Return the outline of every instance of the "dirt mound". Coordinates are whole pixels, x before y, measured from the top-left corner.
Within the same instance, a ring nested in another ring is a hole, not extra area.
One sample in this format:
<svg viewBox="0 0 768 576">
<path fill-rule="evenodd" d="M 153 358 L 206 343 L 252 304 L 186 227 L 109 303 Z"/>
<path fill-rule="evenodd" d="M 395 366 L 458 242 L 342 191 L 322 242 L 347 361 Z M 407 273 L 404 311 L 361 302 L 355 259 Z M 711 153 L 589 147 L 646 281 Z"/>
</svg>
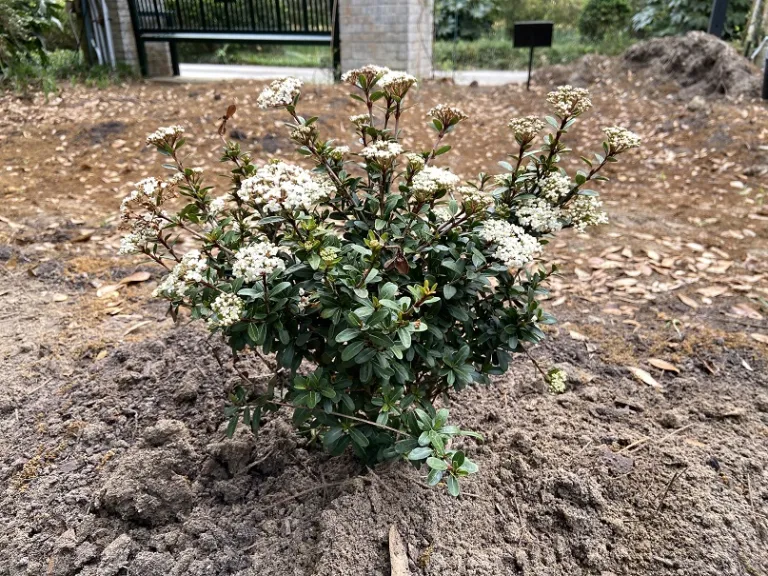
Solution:
<svg viewBox="0 0 768 576">
<path fill-rule="evenodd" d="M 223 391 L 232 375 L 220 374 L 203 330 L 180 328 L 143 343 L 123 345 L 101 361 L 83 363 L 24 402 L 25 392 L 10 385 L 8 401 L 16 407 L 0 412 L 0 478 L 7 486 L 0 498 L 0 575 L 103 576 L 279 576 L 388 576 L 387 533 L 395 523 L 406 542 L 412 575 L 521 575 L 603 574 L 699 576 L 754 573 L 767 570 L 768 453 L 761 439 L 767 421 L 763 362 L 759 358 L 747 357 L 754 370 L 726 381 L 686 365 L 686 374 L 667 381 L 664 394 L 631 379 L 614 367 L 585 356 L 578 342 L 559 339 L 545 353 L 574 373 L 573 389 L 560 396 L 543 395 L 531 365 L 521 358 L 508 376 L 487 389 L 468 390 L 451 410 L 458 425 L 485 433 L 487 444 L 465 446 L 482 468 L 459 501 L 425 485 L 421 474 L 402 462 L 368 473 L 350 456 L 330 458 L 280 418 L 266 421 L 257 441 L 244 430 L 231 439 L 224 438 Z M 740 361 L 724 348 L 720 364 Z M 709 400 L 717 389 L 729 391 L 715 403 Z"/>
<path fill-rule="evenodd" d="M 630 47 L 624 54 L 624 63 L 633 70 L 643 69 L 657 82 L 674 81 L 682 87 L 682 97 L 724 95 L 730 97 L 758 97 L 760 90 L 760 79 L 756 68 L 727 43 L 705 32 L 694 31 L 684 35 L 650 39 Z"/>
</svg>

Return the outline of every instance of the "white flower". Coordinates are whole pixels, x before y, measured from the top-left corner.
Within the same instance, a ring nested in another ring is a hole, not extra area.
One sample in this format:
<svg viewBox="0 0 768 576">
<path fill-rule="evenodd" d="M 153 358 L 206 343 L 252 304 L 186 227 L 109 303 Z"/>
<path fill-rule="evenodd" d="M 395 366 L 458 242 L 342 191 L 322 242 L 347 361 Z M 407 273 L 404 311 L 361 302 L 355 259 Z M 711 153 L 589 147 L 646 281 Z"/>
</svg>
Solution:
<svg viewBox="0 0 768 576">
<path fill-rule="evenodd" d="M 567 373 L 566 371 L 558 368 L 551 368 L 547 375 L 547 382 L 550 392 L 554 394 L 561 394 L 566 391 Z"/>
<path fill-rule="evenodd" d="M 468 118 L 468 116 L 459 108 L 443 104 L 439 104 L 428 111 L 427 116 L 439 120 L 442 124 L 446 128 Z"/>
<path fill-rule="evenodd" d="M 607 137 L 609 148 L 612 154 L 616 154 L 621 153 L 632 148 L 635 148 L 640 146 L 641 141 L 638 135 L 626 129 L 619 127 L 607 127 L 603 129 Z"/>
<path fill-rule="evenodd" d="M 156 297 L 162 297 L 170 299 L 181 299 L 191 285 L 203 281 L 204 275 L 208 269 L 207 258 L 201 254 L 198 250 L 191 250 L 183 256 L 181 260 L 165 278 L 161 282 L 152 294 Z"/>
<path fill-rule="evenodd" d="M 419 200 L 423 200 L 433 196 L 439 192 L 453 192 L 460 181 L 459 177 L 447 170 L 441 168 L 430 166 L 426 166 L 413 177 L 411 187 L 413 192 Z"/>
<path fill-rule="evenodd" d="M 312 305 L 312 301 L 314 297 L 313 295 L 307 295 L 306 291 L 302 287 L 299 290 L 299 298 L 297 302 L 297 305 L 300 311 L 300 312 L 304 312 L 306 308 Z"/>
<path fill-rule="evenodd" d="M 446 222 L 452 219 L 453 215 L 450 210 L 448 206 L 444 204 L 440 204 L 433 208 L 433 212 L 438 222 Z"/>
<path fill-rule="evenodd" d="M 364 77 L 366 82 L 366 86 L 370 87 L 372 80 L 389 72 L 389 68 L 370 64 L 360 68 L 351 70 L 342 75 L 341 80 L 346 83 L 353 85 L 358 85 L 360 77 Z"/>
<path fill-rule="evenodd" d="M 139 216 L 131 219 L 131 231 L 122 237 L 120 247 L 118 254 L 123 255 L 135 254 L 144 251 L 148 246 L 148 244 L 157 240 L 159 230 L 165 222 L 161 219 L 151 214 L 143 214 Z"/>
<path fill-rule="evenodd" d="M 561 217 L 562 213 L 561 209 L 542 198 L 525 200 L 516 210 L 515 214 L 520 224 L 537 232 L 554 232 L 559 231 L 562 227 Z"/>
<path fill-rule="evenodd" d="M 399 71 L 389 71 L 383 75 L 379 81 L 379 85 L 387 92 L 399 98 L 403 97 L 411 87 L 417 84 L 417 79 L 413 76 L 405 72 Z"/>
<path fill-rule="evenodd" d="M 338 255 L 340 251 L 338 247 L 329 246 L 321 249 L 319 255 L 322 260 L 327 263 L 331 263 L 338 258 Z"/>
<path fill-rule="evenodd" d="M 385 166 L 390 165 L 398 155 L 402 153 L 403 149 L 401 145 L 394 142 L 380 140 L 370 144 L 364 148 L 360 153 L 366 160 L 373 161 Z"/>
<path fill-rule="evenodd" d="M 242 248 L 235 253 L 235 260 L 232 270 L 233 275 L 238 278 L 242 278 L 247 282 L 253 282 L 259 280 L 265 275 L 269 275 L 276 271 L 285 269 L 285 262 L 278 256 L 279 248 L 267 240 L 259 240 Z M 284 252 L 288 250 L 283 249 Z"/>
<path fill-rule="evenodd" d="M 360 114 L 354 115 L 349 117 L 350 122 L 354 125 L 359 129 L 366 126 L 370 125 L 370 114 Z"/>
<path fill-rule="evenodd" d="M 120 210 L 123 215 L 126 214 L 131 203 L 144 204 L 148 203 L 155 206 L 159 204 L 161 199 L 160 194 L 167 184 L 158 180 L 153 177 L 149 177 L 138 182 L 135 189 L 131 191 L 129 195 L 122 200 Z"/>
<path fill-rule="evenodd" d="M 494 204 L 494 198 L 489 194 L 469 186 L 461 186 L 458 191 L 461 195 L 461 199 L 466 211 L 469 213 L 479 212 L 485 210 Z"/>
<path fill-rule="evenodd" d="M 508 267 L 519 267 L 531 261 L 541 250 L 541 246 L 536 238 L 529 235 L 520 227 L 501 220 L 488 220 L 483 223 L 483 228 L 480 234 L 484 239 L 497 245 L 493 257 L 501 261 Z"/>
<path fill-rule="evenodd" d="M 577 116 L 590 109 L 592 106 L 589 93 L 586 89 L 573 87 L 568 85 L 558 87 L 555 91 L 550 92 L 547 97 L 548 103 L 553 106 L 556 112 L 561 118 Z"/>
<path fill-rule="evenodd" d="M 209 324 L 227 327 L 232 325 L 240 320 L 246 303 L 240 298 L 234 294 L 228 293 L 222 293 L 212 302 L 211 307 L 212 311 L 216 314 L 216 318 L 209 318 Z"/>
<path fill-rule="evenodd" d="M 267 88 L 262 91 L 257 100 L 258 106 L 262 109 L 286 107 L 293 104 L 295 99 L 300 93 L 303 82 L 297 78 L 289 77 L 284 77 L 273 81 Z"/>
<path fill-rule="evenodd" d="M 595 196 L 578 195 L 568 204 L 566 213 L 573 227 L 583 231 L 588 226 L 593 226 L 608 223 L 607 215 L 601 210 L 602 202 Z"/>
<path fill-rule="evenodd" d="M 178 138 L 180 138 L 184 131 L 184 127 L 176 125 L 176 126 L 163 127 L 148 135 L 146 139 L 147 144 L 158 146 L 166 144 L 174 144 Z"/>
<path fill-rule="evenodd" d="M 425 159 L 421 154 L 413 153 L 406 153 L 406 159 L 408 163 L 414 171 L 420 170 L 424 167 L 425 163 Z"/>
<path fill-rule="evenodd" d="M 212 200 L 207 208 L 212 216 L 216 216 L 225 209 L 228 198 L 225 194 L 224 196 L 220 196 Z"/>
<path fill-rule="evenodd" d="M 268 164 L 257 170 L 255 175 L 243 181 L 240 188 L 236 194 L 242 200 L 262 207 L 268 212 L 279 212 L 283 210 L 291 211 L 301 209 L 309 210 L 317 201 L 330 195 L 333 190 L 332 184 L 327 180 L 317 179 L 306 169 L 280 161 Z"/>
<path fill-rule="evenodd" d="M 312 141 L 317 133 L 317 129 L 314 123 L 310 125 L 301 125 L 293 129 L 290 134 L 291 139 L 303 144 L 306 144 Z"/>
<path fill-rule="evenodd" d="M 553 204 L 558 202 L 570 192 L 571 188 L 571 179 L 558 172 L 551 172 L 538 182 L 540 190 L 540 196 Z"/>
<path fill-rule="evenodd" d="M 508 126 L 513 132 L 516 138 L 523 143 L 528 143 L 536 137 L 536 136 L 545 126 L 544 122 L 535 116 L 526 116 L 528 117 L 517 118 L 513 118 L 509 121 Z"/>
<path fill-rule="evenodd" d="M 349 153 L 349 146 L 338 146 L 330 149 L 328 156 L 332 159 L 336 161 L 341 161 L 345 155 Z"/>
</svg>

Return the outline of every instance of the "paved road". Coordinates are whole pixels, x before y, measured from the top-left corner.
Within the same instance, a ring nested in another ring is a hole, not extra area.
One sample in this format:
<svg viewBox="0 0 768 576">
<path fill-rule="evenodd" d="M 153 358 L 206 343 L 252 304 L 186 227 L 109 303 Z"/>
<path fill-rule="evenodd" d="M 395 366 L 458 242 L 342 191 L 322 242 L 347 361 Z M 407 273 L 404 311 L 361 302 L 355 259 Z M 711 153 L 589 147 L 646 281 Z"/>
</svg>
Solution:
<svg viewBox="0 0 768 576">
<path fill-rule="evenodd" d="M 325 69 L 294 67 L 282 67 L 238 65 L 194 64 L 180 64 L 181 80 L 204 81 L 234 79 L 271 79 L 284 76 L 294 76 L 307 82 L 328 84 L 332 82 L 331 70 Z M 468 85 L 474 82 L 483 86 L 492 86 L 526 82 L 527 73 L 523 71 L 501 71 L 476 70 L 472 71 L 441 71 L 435 72 L 435 78 L 452 78 L 457 85 Z"/>
</svg>

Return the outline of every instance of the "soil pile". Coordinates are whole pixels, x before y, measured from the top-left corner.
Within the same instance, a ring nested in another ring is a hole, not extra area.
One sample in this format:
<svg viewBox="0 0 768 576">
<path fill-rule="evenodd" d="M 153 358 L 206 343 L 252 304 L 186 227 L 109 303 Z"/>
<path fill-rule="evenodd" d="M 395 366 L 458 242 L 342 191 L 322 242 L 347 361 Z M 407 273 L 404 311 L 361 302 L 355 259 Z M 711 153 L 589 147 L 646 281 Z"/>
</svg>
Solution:
<svg viewBox="0 0 768 576">
<path fill-rule="evenodd" d="M 684 35 L 650 39 L 630 47 L 624 54 L 624 63 L 633 70 L 642 69 L 657 82 L 673 81 L 681 86 L 681 97 L 724 95 L 730 97 L 759 97 L 760 79 L 754 66 L 727 43 L 705 32 L 693 31 Z"/>
</svg>

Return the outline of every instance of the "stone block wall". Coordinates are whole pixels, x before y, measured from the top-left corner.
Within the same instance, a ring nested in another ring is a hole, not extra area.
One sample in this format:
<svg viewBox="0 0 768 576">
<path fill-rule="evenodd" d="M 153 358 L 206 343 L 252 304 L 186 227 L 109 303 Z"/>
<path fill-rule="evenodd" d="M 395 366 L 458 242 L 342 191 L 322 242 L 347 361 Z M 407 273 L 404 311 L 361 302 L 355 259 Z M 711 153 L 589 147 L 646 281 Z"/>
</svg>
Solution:
<svg viewBox="0 0 768 576">
<path fill-rule="evenodd" d="M 138 71 L 139 67 L 138 54 L 129 7 L 127 0 L 106 0 L 109 15 L 116 61 L 120 63 L 124 63 Z M 150 42 L 145 43 L 149 72 L 149 76 L 172 76 L 172 66 L 169 46 L 167 43 Z"/>
<path fill-rule="evenodd" d="M 339 15 L 342 72 L 368 64 L 384 65 L 394 69 L 406 71 L 420 78 L 432 76 L 433 0 L 340 0 Z"/>
</svg>

